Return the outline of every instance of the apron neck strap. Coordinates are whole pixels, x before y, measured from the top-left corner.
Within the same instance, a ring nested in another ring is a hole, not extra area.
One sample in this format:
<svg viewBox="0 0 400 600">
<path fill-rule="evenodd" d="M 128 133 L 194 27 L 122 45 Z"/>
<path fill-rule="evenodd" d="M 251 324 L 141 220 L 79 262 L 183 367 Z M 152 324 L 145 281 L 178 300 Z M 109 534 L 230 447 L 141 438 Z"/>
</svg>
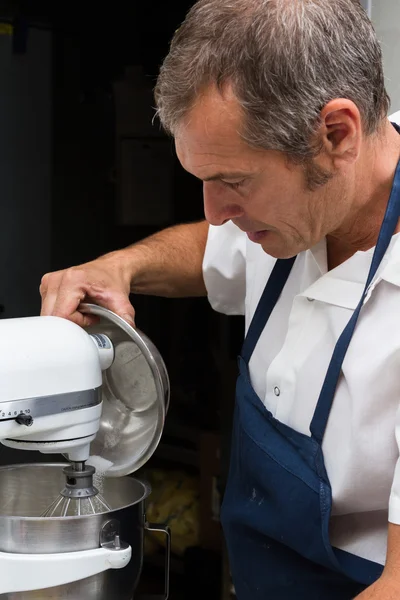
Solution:
<svg viewBox="0 0 400 600">
<path fill-rule="evenodd" d="M 244 361 L 248 364 L 261 334 L 284 288 L 295 261 L 296 257 L 289 259 L 282 259 L 277 261 L 265 287 L 264 291 L 259 302 L 250 325 L 243 345 L 241 355 Z"/>
<path fill-rule="evenodd" d="M 363 305 L 370 285 L 388 248 L 400 217 L 400 161 L 397 167 L 392 190 L 373 256 L 369 273 L 362 297 L 349 322 L 340 337 L 336 345 L 322 388 L 311 424 L 310 429 L 312 436 L 321 444 L 323 439 L 338 382 L 341 374 L 342 365 L 349 346 Z"/>
</svg>

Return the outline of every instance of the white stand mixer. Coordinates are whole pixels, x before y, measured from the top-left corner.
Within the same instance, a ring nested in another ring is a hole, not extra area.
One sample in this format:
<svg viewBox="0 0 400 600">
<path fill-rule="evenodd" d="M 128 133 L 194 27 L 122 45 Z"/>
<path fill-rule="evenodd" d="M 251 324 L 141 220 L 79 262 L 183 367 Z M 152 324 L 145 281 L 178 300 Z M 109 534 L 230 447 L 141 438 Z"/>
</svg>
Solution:
<svg viewBox="0 0 400 600">
<path fill-rule="evenodd" d="M 81 463 L 86 461 L 90 454 L 90 445 L 98 432 L 102 408 L 101 390 L 102 382 L 102 371 L 110 367 L 114 358 L 113 344 L 105 335 L 88 335 L 82 328 L 67 320 L 55 317 L 30 317 L 18 319 L 8 319 L 0 322 L 0 430 L 0 442 L 7 446 L 20 449 L 37 450 L 43 453 L 66 453 L 71 463 Z"/>
<path fill-rule="evenodd" d="M 70 321 L 55 317 L 32 317 L 0 321 L 0 443 L 12 448 L 34 450 L 44 453 L 60 453 L 69 458 L 70 466 L 65 468 L 66 486 L 60 497 L 72 498 L 79 503 L 86 498 L 90 501 L 98 492 L 93 485 L 94 468 L 85 465 L 90 455 L 90 445 L 99 430 L 102 411 L 102 373 L 111 367 L 114 360 L 114 347 L 108 336 L 96 333 L 91 335 Z M 91 550 L 45 554 L 19 554 L 0 552 L 0 594 L 53 587 L 88 577 L 109 569 L 120 569 L 130 562 L 132 552 L 131 547 L 123 543 L 115 530 L 111 537 L 100 539 L 99 547 Z"/>
</svg>

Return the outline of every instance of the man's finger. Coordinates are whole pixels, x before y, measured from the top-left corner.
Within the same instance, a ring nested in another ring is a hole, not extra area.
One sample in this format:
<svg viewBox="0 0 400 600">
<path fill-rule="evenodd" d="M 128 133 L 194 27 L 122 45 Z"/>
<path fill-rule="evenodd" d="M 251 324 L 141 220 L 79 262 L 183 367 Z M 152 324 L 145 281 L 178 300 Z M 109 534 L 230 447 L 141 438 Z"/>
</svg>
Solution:
<svg viewBox="0 0 400 600">
<path fill-rule="evenodd" d="M 133 307 L 129 300 L 129 298 L 126 294 L 121 292 L 122 293 L 107 293 L 100 296 L 94 297 L 94 301 L 100 306 L 104 307 L 118 315 L 126 321 L 132 326 L 135 327 L 135 312 Z"/>
<path fill-rule="evenodd" d="M 51 273 L 53 274 L 48 274 L 43 277 L 40 287 L 40 293 L 42 298 L 41 315 L 44 316 L 48 316 L 53 314 L 55 304 L 57 299 L 60 283 L 62 278 L 61 273 Z"/>
<path fill-rule="evenodd" d="M 68 269 L 62 273 L 62 276 L 55 301 L 52 314 L 65 318 L 70 319 L 72 315 L 76 312 L 81 302 L 83 302 L 87 295 L 90 286 L 85 272 L 79 269 Z M 80 320 L 79 316 L 75 314 L 74 318 Z"/>
<path fill-rule="evenodd" d="M 73 322 L 83 328 L 86 328 L 90 326 L 98 324 L 99 320 L 98 316 L 86 314 L 76 311 L 71 315 L 70 314 L 69 320 Z"/>
<path fill-rule="evenodd" d="M 86 296 L 86 292 L 82 288 L 78 287 L 74 289 L 69 289 L 68 294 L 59 292 L 54 304 L 53 315 L 69 319 L 74 318 L 73 320 L 77 319 L 80 320 L 78 309 L 79 306 Z"/>
</svg>

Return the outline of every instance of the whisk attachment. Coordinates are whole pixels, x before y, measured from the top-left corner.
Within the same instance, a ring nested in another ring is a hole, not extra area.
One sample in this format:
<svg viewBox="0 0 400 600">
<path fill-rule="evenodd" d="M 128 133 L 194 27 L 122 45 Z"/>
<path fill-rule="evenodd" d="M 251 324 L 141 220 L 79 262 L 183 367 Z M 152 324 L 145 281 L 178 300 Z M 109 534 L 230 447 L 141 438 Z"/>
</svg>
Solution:
<svg viewBox="0 0 400 600">
<path fill-rule="evenodd" d="M 79 516 L 95 514 L 112 510 L 105 500 L 100 494 L 98 489 L 93 484 L 93 477 L 95 473 L 95 468 L 84 463 L 74 463 L 64 468 L 63 472 L 66 478 L 66 482 L 65 486 L 58 497 L 46 510 L 41 516 L 44 517 L 56 517 Z"/>
</svg>

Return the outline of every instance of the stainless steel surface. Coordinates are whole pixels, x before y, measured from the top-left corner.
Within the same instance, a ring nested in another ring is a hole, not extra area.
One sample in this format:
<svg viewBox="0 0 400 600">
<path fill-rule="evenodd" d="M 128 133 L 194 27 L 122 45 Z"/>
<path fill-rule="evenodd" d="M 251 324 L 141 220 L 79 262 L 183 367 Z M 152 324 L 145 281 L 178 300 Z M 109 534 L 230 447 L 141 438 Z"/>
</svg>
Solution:
<svg viewBox="0 0 400 600">
<path fill-rule="evenodd" d="M 0 468 L 0 551 L 22 553 L 70 552 L 98 547 L 100 530 L 104 523 L 115 516 L 115 513 L 145 500 L 150 492 L 150 487 L 145 483 L 130 477 L 125 477 L 118 479 L 105 479 L 101 492 L 107 499 L 113 510 L 101 514 L 60 519 L 41 518 L 39 515 L 47 508 L 49 499 L 56 497 L 65 482 L 63 471 L 65 464 L 28 464 L 8 466 Z"/>
<path fill-rule="evenodd" d="M 91 455 L 99 456 L 113 464 L 107 472 L 107 477 L 119 477 L 133 473 L 147 462 L 158 446 L 163 430 L 166 413 L 168 409 L 170 388 L 166 367 L 156 347 L 142 332 L 133 328 L 119 316 L 99 306 L 91 304 L 82 304 L 79 310 L 99 317 L 100 323 L 87 329 L 89 333 L 102 333 L 110 338 L 114 346 L 115 358 L 112 366 L 103 373 L 103 388 L 102 393 L 103 405 L 100 429 L 91 445 Z"/>
<path fill-rule="evenodd" d="M 102 548 L 106 548 L 108 550 L 112 550 L 116 551 L 129 548 L 127 543 L 121 540 L 119 523 L 116 519 L 112 519 L 104 525 L 101 531 L 100 536 L 100 544 Z"/>
<path fill-rule="evenodd" d="M 28 464 L 0 468 L 0 552 L 29 553 L 36 554 L 87 550 L 99 547 L 102 533 L 109 522 L 115 520 L 119 524 L 117 533 L 122 541 L 132 546 L 132 559 L 127 566 L 119 570 L 110 570 L 98 575 L 64 586 L 27 592 L 0 594 L 2 600 L 131 600 L 142 568 L 144 525 L 144 502 L 150 492 L 149 486 L 145 483 L 130 477 L 104 480 L 103 494 L 110 500 L 113 511 L 87 516 L 56 518 L 42 518 L 38 516 L 45 510 L 49 498 L 56 496 L 64 482 L 62 468 L 66 465 L 48 464 Z"/>
<path fill-rule="evenodd" d="M 85 461 L 72 461 L 70 464 L 71 467 L 76 471 L 81 472 L 79 471 L 84 471 L 85 467 Z"/>
<path fill-rule="evenodd" d="M 48 508 L 39 516 L 48 518 L 59 517 L 79 516 L 83 515 L 87 516 L 112 510 L 100 493 L 94 496 L 81 498 L 67 497 L 62 494 L 61 493 Z"/>
<path fill-rule="evenodd" d="M 120 538 L 120 523 L 115 519 L 111 519 L 105 523 L 102 528 L 100 534 L 100 544 L 102 547 L 107 546 L 114 542 L 117 537 Z"/>
<path fill-rule="evenodd" d="M 101 399 L 100 389 L 91 389 L 82 391 L 63 394 L 58 394 L 50 396 L 28 398 L 0 403 L 0 420 L 16 419 L 21 414 L 29 415 L 33 418 L 73 411 L 94 406 L 100 403 Z"/>
</svg>

